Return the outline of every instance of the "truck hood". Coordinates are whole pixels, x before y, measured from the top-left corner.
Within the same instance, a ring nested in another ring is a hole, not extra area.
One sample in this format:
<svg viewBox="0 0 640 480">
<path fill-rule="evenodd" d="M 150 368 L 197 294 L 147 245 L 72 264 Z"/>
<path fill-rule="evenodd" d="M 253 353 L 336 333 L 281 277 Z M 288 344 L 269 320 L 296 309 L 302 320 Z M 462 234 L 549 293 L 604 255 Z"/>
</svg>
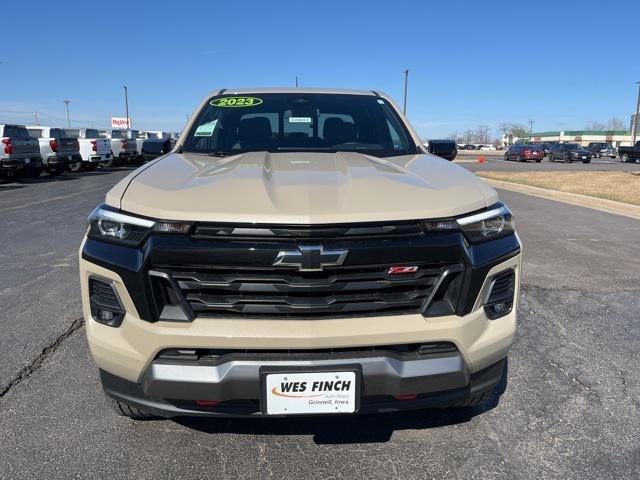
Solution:
<svg viewBox="0 0 640 480">
<path fill-rule="evenodd" d="M 328 153 L 284 153 L 251 152 L 221 158 L 195 154 L 170 154 L 142 167 L 115 186 L 107 195 L 107 203 L 129 212 L 165 220 L 208 221 L 245 223 L 321 224 L 450 217 L 487 207 L 497 201 L 497 193 L 470 172 L 455 164 L 431 155 L 415 155 L 381 158 L 350 152 Z"/>
</svg>

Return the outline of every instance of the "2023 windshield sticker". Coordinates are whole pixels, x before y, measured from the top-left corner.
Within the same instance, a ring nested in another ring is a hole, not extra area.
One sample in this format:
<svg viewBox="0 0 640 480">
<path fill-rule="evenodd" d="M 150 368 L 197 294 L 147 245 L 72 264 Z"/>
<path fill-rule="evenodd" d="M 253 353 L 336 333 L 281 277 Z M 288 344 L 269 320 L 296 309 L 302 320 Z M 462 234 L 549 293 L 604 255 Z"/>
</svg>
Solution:
<svg viewBox="0 0 640 480">
<path fill-rule="evenodd" d="M 230 97 L 224 97 L 215 99 L 210 101 L 211 106 L 228 108 L 231 107 L 251 107 L 259 105 L 263 103 L 263 101 L 261 98 L 253 97 L 235 96 Z"/>
</svg>

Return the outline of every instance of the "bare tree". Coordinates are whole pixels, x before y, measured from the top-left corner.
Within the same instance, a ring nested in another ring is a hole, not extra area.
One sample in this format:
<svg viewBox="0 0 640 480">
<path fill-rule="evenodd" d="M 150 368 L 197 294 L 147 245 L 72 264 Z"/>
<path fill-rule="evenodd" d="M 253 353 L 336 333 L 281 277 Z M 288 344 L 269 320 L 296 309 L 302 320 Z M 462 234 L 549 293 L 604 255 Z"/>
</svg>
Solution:
<svg viewBox="0 0 640 480">
<path fill-rule="evenodd" d="M 511 122 L 502 122 L 497 130 L 507 137 L 507 142 L 510 146 L 514 142 L 516 138 L 521 138 L 528 133 L 528 129 L 525 125 L 521 123 Z"/>
<path fill-rule="evenodd" d="M 607 125 L 601 122 L 592 120 L 586 123 L 585 130 L 594 131 L 603 131 L 607 130 Z"/>
<path fill-rule="evenodd" d="M 466 130 L 462 135 L 462 138 L 466 144 L 472 143 L 474 139 L 474 132 L 470 130 Z"/>
<path fill-rule="evenodd" d="M 624 121 L 618 118 L 614 117 L 612 117 L 607 123 L 607 130 L 614 131 L 625 130 L 627 129 L 625 124 Z"/>
<path fill-rule="evenodd" d="M 489 143 L 489 135 L 490 127 L 486 125 L 480 125 L 475 129 L 474 134 L 478 143 L 486 144 Z"/>
</svg>

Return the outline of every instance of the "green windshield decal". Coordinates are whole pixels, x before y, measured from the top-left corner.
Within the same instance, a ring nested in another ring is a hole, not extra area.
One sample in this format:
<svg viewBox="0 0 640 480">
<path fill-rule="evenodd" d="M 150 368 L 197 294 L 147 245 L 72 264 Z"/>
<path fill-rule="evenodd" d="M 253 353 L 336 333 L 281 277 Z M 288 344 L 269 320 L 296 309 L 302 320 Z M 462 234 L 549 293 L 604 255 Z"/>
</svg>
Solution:
<svg viewBox="0 0 640 480">
<path fill-rule="evenodd" d="M 193 136 L 200 137 L 208 137 L 212 136 L 217 124 L 217 120 L 207 123 L 198 126 Z"/>
<path fill-rule="evenodd" d="M 263 100 L 259 98 L 253 97 L 233 96 L 235 97 L 225 97 L 212 100 L 210 104 L 217 107 L 250 107 L 259 105 L 263 103 Z"/>
</svg>

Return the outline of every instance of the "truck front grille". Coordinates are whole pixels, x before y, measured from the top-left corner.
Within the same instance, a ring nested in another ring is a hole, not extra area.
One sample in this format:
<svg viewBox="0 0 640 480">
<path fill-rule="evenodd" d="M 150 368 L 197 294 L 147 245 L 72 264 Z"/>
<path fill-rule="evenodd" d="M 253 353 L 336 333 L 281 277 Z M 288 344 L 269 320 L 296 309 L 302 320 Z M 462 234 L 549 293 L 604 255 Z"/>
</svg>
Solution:
<svg viewBox="0 0 640 480">
<path fill-rule="evenodd" d="M 440 266 L 420 265 L 417 273 L 388 274 L 389 266 L 355 267 L 338 267 L 317 272 L 302 272 L 292 269 L 230 269 L 176 267 L 159 269 L 151 273 L 153 291 L 159 317 L 174 311 L 176 306 L 189 306 L 185 309 L 185 316 L 208 317 L 234 316 L 255 318 L 260 316 L 294 318 L 337 317 L 356 315 L 384 315 L 418 313 L 423 312 L 428 301 L 435 300 L 434 287 L 444 296 L 449 284 L 462 269 L 459 265 Z M 456 273 L 448 277 L 445 286 L 442 281 L 444 271 Z"/>
</svg>

